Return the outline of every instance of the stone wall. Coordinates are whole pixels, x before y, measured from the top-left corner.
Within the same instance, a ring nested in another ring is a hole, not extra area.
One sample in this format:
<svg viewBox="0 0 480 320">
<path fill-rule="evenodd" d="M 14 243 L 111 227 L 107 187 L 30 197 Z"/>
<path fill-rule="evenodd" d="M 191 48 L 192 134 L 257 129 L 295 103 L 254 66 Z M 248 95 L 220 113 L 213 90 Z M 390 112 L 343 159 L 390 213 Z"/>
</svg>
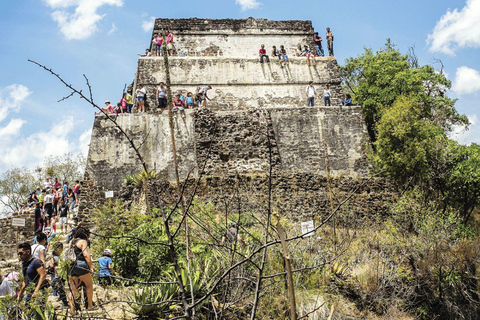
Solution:
<svg viewBox="0 0 480 320">
<path fill-rule="evenodd" d="M 314 30 L 310 21 L 276 21 L 250 18 L 246 19 L 194 19 L 156 19 L 152 36 L 167 28 L 173 33 L 175 46 L 178 52 L 183 51 L 189 56 L 219 56 L 247 58 L 252 58 L 258 56 L 258 50 L 263 43 L 269 52 L 274 44 L 279 48 L 282 44 L 288 50 L 304 44 L 311 45 Z M 150 49 L 154 50 L 156 46 L 152 44 Z"/>
<path fill-rule="evenodd" d="M 267 172 L 270 165 L 270 150 L 272 150 L 272 164 L 282 170 L 300 172 L 325 174 L 328 157 L 330 173 L 334 176 L 362 177 L 366 175 L 368 170 L 364 152 L 366 133 L 360 107 L 285 107 L 283 108 L 267 108 L 232 111 L 215 111 L 204 109 L 187 110 L 186 119 L 178 118 L 174 123 L 180 177 L 185 178 L 191 172 L 195 177 L 204 165 L 208 175 L 214 175 L 263 173 Z M 100 186 L 108 190 L 119 190 L 125 177 L 143 170 L 127 140 L 122 136 L 104 116 L 96 116 L 93 128 L 87 164 L 87 172 Z M 175 179 L 168 118 L 166 114 L 154 114 L 144 113 L 140 114 L 118 116 L 117 121 L 124 130 L 133 136 L 149 168 L 168 180 Z"/>
<path fill-rule="evenodd" d="M 399 194 L 398 188 L 387 179 L 381 178 L 327 177 L 321 174 L 278 171 L 273 173 L 272 180 L 272 209 L 280 212 L 282 216 L 288 217 L 292 223 L 313 219 L 318 222 L 324 219 L 344 201 L 348 200 L 340 207 L 337 219 L 343 226 L 359 226 L 370 223 L 389 214 L 391 203 L 396 200 Z M 253 214 L 258 217 L 267 212 L 269 180 L 268 174 L 203 176 L 197 189 L 195 195 L 201 202 L 212 203 L 217 212 L 235 214 Z M 175 205 L 178 200 L 175 184 L 163 181 L 158 181 L 156 186 L 151 186 L 152 190 L 157 190 L 159 194 L 151 195 L 150 202 L 155 206 L 160 198 L 167 205 Z M 185 197 L 188 203 L 192 198 L 197 181 L 189 180 L 185 189 Z M 135 192 L 131 189 L 123 193 L 124 199 L 130 199 Z M 331 202 L 328 194 L 331 189 Z"/>
<path fill-rule="evenodd" d="M 19 243 L 26 242 L 32 243 L 33 238 L 35 233 L 34 230 L 35 219 L 34 218 L 34 212 L 19 213 L 15 213 L 11 216 L 7 218 L 0 219 L 0 259 L 13 259 L 18 258 L 17 253 L 17 247 Z M 20 227 L 12 226 L 12 218 L 22 218 L 26 219 L 26 227 Z"/>
<path fill-rule="evenodd" d="M 329 84 L 332 94 L 332 104 L 337 105 L 342 97 L 341 80 L 336 59 L 329 58 L 317 58 L 317 65 L 307 65 L 304 57 L 291 57 L 289 64 L 284 67 L 278 64 L 278 60 L 272 59 L 270 64 L 260 64 L 257 59 L 221 58 L 206 58 L 174 57 L 169 59 L 172 88 L 173 93 L 180 89 L 185 93 L 190 92 L 194 93 L 197 87 L 213 85 L 207 96 L 213 100 L 208 102 L 210 109 L 221 110 L 244 109 L 250 107 L 271 106 L 301 106 L 306 105 L 305 91 L 309 81 L 313 81 L 319 95 L 321 98 L 325 84 Z M 153 109 L 157 107 L 156 90 L 160 82 L 165 82 L 165 75 L 164 62 L 162 56 L 152 58 L 142 58 L 138 60 L 137 83 L 143 84 L 147 91 L 150 108 Z M 323 98 L 316 103 L 323 104 Z"/>
</svg>

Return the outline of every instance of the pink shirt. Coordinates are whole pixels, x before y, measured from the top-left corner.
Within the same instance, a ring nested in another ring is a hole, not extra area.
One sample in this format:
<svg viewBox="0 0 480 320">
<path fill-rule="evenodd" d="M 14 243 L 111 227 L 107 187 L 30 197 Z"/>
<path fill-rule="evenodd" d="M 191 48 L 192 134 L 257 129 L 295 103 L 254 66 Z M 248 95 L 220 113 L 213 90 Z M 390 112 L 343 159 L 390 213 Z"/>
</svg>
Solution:
<svg viewBox="0 0 480 320">
<path fill-rule="evenodd" d="M 113 105 L 109 104 L 107 107 L 108 111 L 111 113 L 115 112 L 114 111 L 114 109 Z"/>
<path fill-rule="evenodd" d="M 173 34 L 171 33 L 169 33 L 166 38 L 166 42 L 167 44 L 172 43 L 173 43 Z"/>
<path fill-rule="evenodd" d="M 156 44 L 158 45 L 162 45 L 163 41 L 163 36 L 160 36 L 156 38 Z"/>
<path fill-rule="evenodd" d="M 121 98 L 120 101 L 121 105 L 123 109 L 126 109 L 127 105 L 127 100 L 125 98 Z"/>
</svg>

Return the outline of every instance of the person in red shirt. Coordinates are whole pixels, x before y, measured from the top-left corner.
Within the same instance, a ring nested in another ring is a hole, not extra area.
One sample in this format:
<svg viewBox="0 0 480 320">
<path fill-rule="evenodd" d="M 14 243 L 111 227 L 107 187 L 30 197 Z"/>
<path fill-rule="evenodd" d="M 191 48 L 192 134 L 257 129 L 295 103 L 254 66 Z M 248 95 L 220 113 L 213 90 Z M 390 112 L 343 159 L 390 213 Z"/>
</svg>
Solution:
<svg viewBox="0 0 480 320">
<path fill-rule="evenodd" d="M 259 51 L 260 63 L 263 63 L 263 59 L 266 58 L 266 62 L 269 63 L 270 61 L 265 49 L 265 47 L 262 43 L 261 48 Z"/>
<path fill-rule="evenodd" d="M 177 98 L 173 100 L 173 106 L 172 110 L 174 118 L 176 118 L 178 110 L 179 111 L 180 111 L 182 119 L 183 118 L 185 118 L 185 110 L 184 112 L 185 106 L 184 102 L 180 99 L 180 95 L 177 94 L 176 97 Z"/>
</svg>

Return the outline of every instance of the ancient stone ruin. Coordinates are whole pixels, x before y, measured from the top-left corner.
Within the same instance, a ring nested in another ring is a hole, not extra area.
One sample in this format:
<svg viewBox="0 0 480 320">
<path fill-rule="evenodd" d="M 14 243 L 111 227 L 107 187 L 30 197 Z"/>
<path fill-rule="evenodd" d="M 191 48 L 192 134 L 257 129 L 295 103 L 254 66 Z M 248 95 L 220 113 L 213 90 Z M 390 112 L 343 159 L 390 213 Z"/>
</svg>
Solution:
<svg viewBox="0 0 480 320">
<path fill-rule="evenodd" d="M 314 30 L 310 21 L 272 21 L 263 19 L 219 20 L 195 19 L 157 19 L 151 36 L 168 28 L 173 33 L 177 55 L 169 57 L 172 91 L 195 92 L 195 88 L 210 85 L 214 88 L 208 94 L 211 99 L 204 110 L 187 110 L 187 117 L 175 119 L 175 138 L 181 177 L 186 178 L 189 173 L 196 178 L 206 159 L 206 174 L 217 176 L 260 174 L 267 172 L 269 167 L 269 144 L 273 150 L 275 171 L 291 174 L 304 173 L 325 175 L 328 167 L 330 175 L 355 178 L 366 176 L 368 169 L 364 153 L 366 131 L 360 106 L 340 107 L 341 81 L 336 59 L 332 57 L 317 58 L 317 65 L 308 66 L 304 57 L 294 57 L 294 47 L 312 44 Z M 139 57 L 134 85 L 143 84 L 147 91 L 147 112 L 119 116 L 117 120 L 126 131 L 134 136 L 149 167 L 168 180 L 174 180 L 173 157 L 167 112 L 160 114 L 157 110 L 156 87 L 165 80 L 164 57 Z M 124 177 L 143 170 L 130 145 L 104 116 L 97 116 L 94 123 L 87 165 L 88 175 L 105 189 L 117 191 L 121 188 Z M 332 90 L 332 107 L 323 107 L 323 99 L 317 99 L 317 107 L 306 107 L 305 91 L 309 81 L 313 81 L 320 96 L 326 83 Z M 289 56 L 289 65 L 281 66 L 273 56 L 270 63 L 259 64 L 258 50 L 263 43 L 269 54 L 273 45 L 284 45 Z M 152 43 L 151 48 L 154 53 L 155 47 Z"/>
</svg>

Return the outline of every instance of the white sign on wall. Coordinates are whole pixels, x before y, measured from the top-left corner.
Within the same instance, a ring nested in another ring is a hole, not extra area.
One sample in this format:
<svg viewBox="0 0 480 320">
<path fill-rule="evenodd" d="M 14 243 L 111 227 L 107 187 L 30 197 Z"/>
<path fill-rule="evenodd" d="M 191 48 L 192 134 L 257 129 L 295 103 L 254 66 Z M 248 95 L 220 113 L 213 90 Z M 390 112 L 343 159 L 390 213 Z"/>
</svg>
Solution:
<svg viewBox="0 0 480 320">
<path fill-rule="evenodd" d="M 105 198 L 113 198 L 114 196 L 114 191 L 106 191 L 105 194 Z"/>
<path fill-rule="evenodd" d="M 24 218 L 12 218 L 12 226 L 25 227 L 26 223 L 26 219 Z"/>
<path fill-rule="evenodd" d="M 315 234 L 314 228 L 315 230 L 314 221 L 312 220 L 309 221 L 303 222 L 301 224 L 301 230 L 303 237 L 307 237 L 314 236 Z"/>
</svg>

